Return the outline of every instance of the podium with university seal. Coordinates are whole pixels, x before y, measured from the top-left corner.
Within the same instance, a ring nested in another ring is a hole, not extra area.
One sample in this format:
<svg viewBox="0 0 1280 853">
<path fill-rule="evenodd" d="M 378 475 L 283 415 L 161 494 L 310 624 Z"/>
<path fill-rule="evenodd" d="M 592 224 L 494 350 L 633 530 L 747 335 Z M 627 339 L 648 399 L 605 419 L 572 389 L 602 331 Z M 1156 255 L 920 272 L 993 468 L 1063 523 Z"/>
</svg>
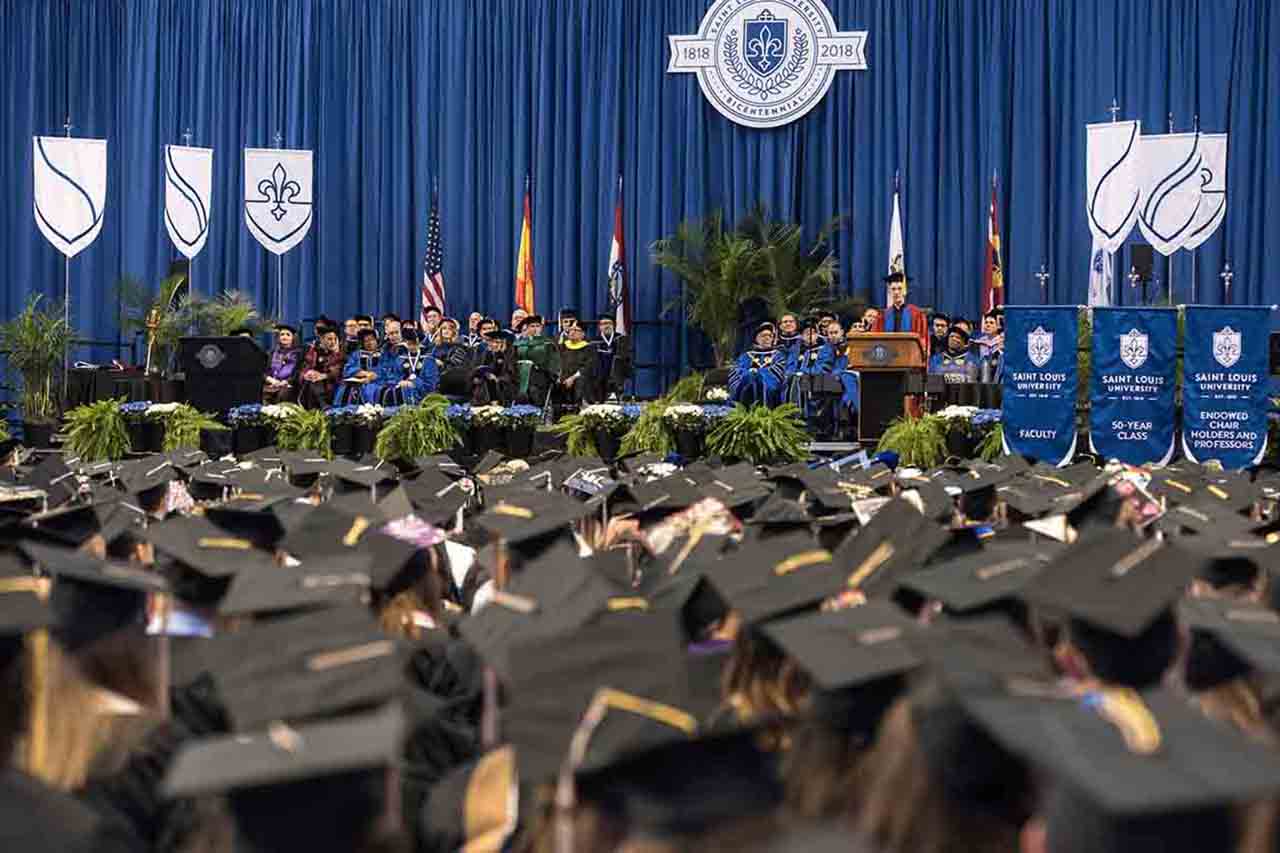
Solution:
<svg viewBox="0 0 1280 853">
<path fill-rule="evenodd" d="M 860 372 L 860 439 L 865 440 L 879 440 L 893 419 L 907 413 L 909 395 L 923 392 L 927 360 L 918 338 L 912 333 L 870 333 L 850 338 L 848 344 L 849 366 Z"/>
<path fill-rule="evenodd" d="M 179 363 L 185 375 L 185 385 L 189 404 L 202 412 L 220 413 L 239 405 L 261 402 L 264 377 L 270 359 L 252 338 L 241 336 L 227 337 L 182 337 L 179 343 Z"/>
</svg>

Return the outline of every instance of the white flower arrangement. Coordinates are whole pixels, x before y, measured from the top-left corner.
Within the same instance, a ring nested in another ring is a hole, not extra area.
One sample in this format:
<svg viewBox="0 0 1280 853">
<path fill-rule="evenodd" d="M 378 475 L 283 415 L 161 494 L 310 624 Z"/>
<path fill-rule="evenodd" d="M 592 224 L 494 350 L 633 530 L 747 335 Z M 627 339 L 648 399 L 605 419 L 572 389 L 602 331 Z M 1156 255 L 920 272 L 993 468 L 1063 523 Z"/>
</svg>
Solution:
<svg viewBox="0 0 1280 853">
<path fill-rule="evenodd" d="M 665 409 L 662 416 L 665 424 L 673 430 L 679 430 L 702 431 L 706 425 L 706 421 L 702 407 L 695 404 L 672 404 Z"/>
<path fill-rule="evenodd" d="M 376 404 L 363 403 L 357 407 L 355 414 L 356 419 L 370 425 L 378 423 L 382 419 L 383 413 L 383 407 Z"/>
<path fill-rule="evenodd" d="M 626 431 L 630 424 L 621 405 L 604 403 L 582 406 L 579 413 L 585 425 L 590 429 L 601 429 L 616 433 L 621 433 Z"/>
<path fill-rule="evenodd" d="M 474 407 L 471 410 L 471 420 L 473 424 L 492 426 L 499 426 L 503 424 L 505 419 L 505 410 L 501 405 L 493 404 Z"/>
<path fill-rule="evenodd" d="M 157 417 L 173 413 L 177 410 L 180 404 L 176 403 L 160 403 L 158 404 L 152 404 L 147 410 L 147 416 Z"/>
<path fill-rule="evenodd" d="M 705 395 L 705 400 L 712 402 L 723 402 L 729 400 L 729 393 L 727 388 L 721 387 L 716 387 L 708 390 Z"/>
<path fill-rule="evenodd" d="M 271 421 L 282 421 L 287 419 L 297 412 L 302 411 L 301 407 L 296 404 L 288 403 L 275 404 L 263 405 L 261 409 L 261 413 L 264 418 Z"/>
<path fill-rule="evenodd" d="M 978 407 L 974 406 L 954 405 L 950 405 L 937 413 L 937 417 L 947 420 L 954 419 L 971 420 L 978 411 Z"/>
</svg>

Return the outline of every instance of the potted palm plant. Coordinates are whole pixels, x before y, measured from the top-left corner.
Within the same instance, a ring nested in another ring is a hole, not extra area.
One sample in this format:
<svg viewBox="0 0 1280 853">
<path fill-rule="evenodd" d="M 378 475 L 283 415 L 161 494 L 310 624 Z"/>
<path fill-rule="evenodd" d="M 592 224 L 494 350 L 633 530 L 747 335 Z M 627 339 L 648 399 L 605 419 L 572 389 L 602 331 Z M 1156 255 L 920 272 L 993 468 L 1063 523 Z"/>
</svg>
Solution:
<svg viewBox="0 0 1280 853">
<path fill-rule="evenodd" d="M 0 349 L 4 352 L 10 369 L 17 371 L 21 378 L 20 406 L 22 414 L 25 444 L 36 447 L 48 447 L 58 418 L 60 369 L 67 350 L 76 339 L 59 306 L 49 302 L 47 310 L 41 307 L 42 296 L 36 293 L 29 298 L 24 308 L 16 317 L 0 325 Z"/>
</svg>

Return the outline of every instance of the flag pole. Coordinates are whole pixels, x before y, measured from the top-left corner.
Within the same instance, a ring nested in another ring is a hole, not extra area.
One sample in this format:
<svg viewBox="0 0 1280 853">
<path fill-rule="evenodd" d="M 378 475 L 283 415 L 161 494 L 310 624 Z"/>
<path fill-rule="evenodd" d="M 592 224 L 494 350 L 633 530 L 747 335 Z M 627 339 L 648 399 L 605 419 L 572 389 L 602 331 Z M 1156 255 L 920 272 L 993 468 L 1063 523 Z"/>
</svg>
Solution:
<svg viewBox="0 0 1280 853">
<path fill-rule="evenodd" d="M 188 289 L 189 299 L 195 294 L 193 273 L 194 269 L 194 256 L 188 259 Z M 190 147 L 191 141 L 193 134 L 189 125 L 182 135 L 185 147 Z"/>
<path fill-rule="evenodd" d="M 284 309 L 283 255 L 284 254 L 277 254 L 277 301 L 276 306 L 279 313 L 278 322 L 287 322 L 286 313 Z M 283 135 L 279 129 L 275 133 L 274 139 L 276 150 L 282 149 Z"/>
<path fill-rule="evenodd" d="M 1168 256 L 1167 273 L 1167 284 L 1169 297 L 1169 301 L 1172 303 L 1174 296 L 1174 278 L 1176 250 Z M 1174 116 L 1171 110 L 1167 115 L 1167 132 L 1171 134 L 1174 132 Z"/>
<path fill-rule="evenodd" d="M 70 258 L 64 254 L 64 325 L 67 331 L 64 348 L 62 394 L 59 409 L 67 403 L 69 387 L 69 375 L 70 327 Z M 69 109 L 63 126 L 66 139 L 70 139 L 72 127 Z"/>
</svg>

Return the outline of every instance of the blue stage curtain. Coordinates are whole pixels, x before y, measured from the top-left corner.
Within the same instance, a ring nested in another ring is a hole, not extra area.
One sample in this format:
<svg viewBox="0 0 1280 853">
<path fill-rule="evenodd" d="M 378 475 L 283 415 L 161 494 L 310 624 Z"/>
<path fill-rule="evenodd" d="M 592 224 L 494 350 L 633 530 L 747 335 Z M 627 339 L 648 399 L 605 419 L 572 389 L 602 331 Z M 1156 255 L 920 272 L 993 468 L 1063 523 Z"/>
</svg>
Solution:
<svg viewBox="0 0 1280 853">
<path fill-rule="evenodd" d="M 359 309 L 414 313 L 432 189 L 439 182 L 450 313 L 510 312 L 522 191 L 532 175 L 537 305 L 546 314 L 568 305 L 590 315 L 607 307 L 605 277 L 617 174 L 624 175 L 629 276 L 636 321 L 657 321 L 680 284 L 648 263 L 648 245 L 684 220 L 719 208 L 735 218 L 758 201 L 813 230 L 837 212 L 847 217 L 836 238 L 842 291 L 881 301 L 892 177 L 900 169 L 912 300 L 953 313 L 976 314 L 981 286 L 988 184 L 996 171 L 1011 302 L 1039 302 L 1035 271 L 1045 262 L 1052 273 L 1050 302 L 1084 302 L 1090 241 L 1084 217 L 1085 123 L 1106 120 L 1111 99 L 1150 132 L 1163 132 L 1170 111 L 1177 127 L 1231 133 L 1227 220 L 1195 256 L 1201 302 L 1221 302 L 1217 273 L 1228 258 L 1236 271 L 1234 302 L 1279 302 L 1280 136 L 1273 128 L 1280 84 L 1280 4 L 1263 0 L 993 0 L 944 4 L 931 0 L 828 0 L 841 29 L 869 29 L 869 72 L 839 72 L 827 98 L 802 121 L 771 131 L 748 130 L 725 121 L 704 101 L 693 75 L 667 75 L 667 34 L 695 32 L 710 0 L 95 0 L 0 0 L 0 72 L 8 83 L 0 109 L 0 140 L 16 153 L 0 159 L 0 259 L 7 276 L 0 299 L 9 317 L 30 290 L 62 296 L 62 263 L 32 222 L 30 136 L 58 132 L 69 109 L 76 134 L 108 138 L 111 170 L 105 226 L 97 243 L 72 261 L 73 319 L 90 338 L 118 339 L 113 283 L 124 275 L 158 282 L 174 254 L 163 229 L 161 149 L 191 127 L 194 143 L 216 148 L 212 236 L 195 264 L 194 285 L 204 295 L 239 287 L 275 314 L 276 265 L 241 224 L 242 147 L 274 145 L 314 148 L 317 204 L 312 232 L 284 261 L 287 317 L 345 316 Z M 650 393 L 675 376 L 682 358 L 706 353 L 700 337 L 671 322 L 637 329 L 637 360 L 670 366 L 641 372 L 638 389 Z M 1188 301 L 1193 262 L 1182 252 L 1173 264 L 1174 301 Z"/>
</svg>

